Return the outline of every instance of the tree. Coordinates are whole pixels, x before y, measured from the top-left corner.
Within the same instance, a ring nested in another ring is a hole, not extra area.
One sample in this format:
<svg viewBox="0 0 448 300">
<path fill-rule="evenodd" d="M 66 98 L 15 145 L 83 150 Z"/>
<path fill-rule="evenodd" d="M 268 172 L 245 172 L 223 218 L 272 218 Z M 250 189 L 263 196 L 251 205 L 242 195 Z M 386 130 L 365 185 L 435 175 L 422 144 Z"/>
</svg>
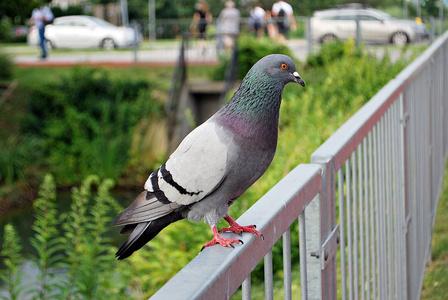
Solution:
<svg viewBox="0 0 448 300">
<path fill-rule="evenodd" d="M 37 7 L 41 6 L 50 2 L 50 0 L 16 0 L 12 1 L 0 1 L 0 19 L 7 18 L 14 24 L 17 25 L 26 24 L 27 20 L 30 18 L 32 10 Z"/>
</svg>

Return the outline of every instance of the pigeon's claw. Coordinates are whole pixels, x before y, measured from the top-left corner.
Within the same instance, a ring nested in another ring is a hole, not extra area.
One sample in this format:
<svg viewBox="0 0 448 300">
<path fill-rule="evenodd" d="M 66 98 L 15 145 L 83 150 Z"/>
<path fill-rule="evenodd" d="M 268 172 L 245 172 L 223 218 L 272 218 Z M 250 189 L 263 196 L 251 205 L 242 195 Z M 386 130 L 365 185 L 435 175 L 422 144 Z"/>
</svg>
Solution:
<svg viewBox="0 0 448 300">
<path fill-rule="evenodd" d="M 233 244 L 243 244 L 243 241 L 239 239 L 235 239 L 225 238 L 221 236 L 216 228 L 216 226 L 213 226 L 212 229 L 214 237 L 210 241 L 203 245 L 201 252 L 204 248 L 208 247 L 213 246 L 218 244 L 224 247 L 230 247 L 234 248 Z"/>
<path fill-rule="evenodd" d="M 231 232 L 239 234 L 241 234 L 244 232 L 250 233 L 264 240 L 264 236 L 258 231 L 256 229 L 256 225 L 251 225 L 243 226 L 238 224 L 233 218 L 229 216 L 225 216 L 224 219 L 228 222 L 230 226 L 221 229 L 221 232 Z"/>
<path fill-rule="evenodd" d="M 254 225 L 250 225 L 246 226 L 236 225 L 238 226 L 232 225 L 234 226 L 226 227 L 221 229 L 220 232 L 232 232 L 238 234 L 245 232 L 253 234 L 258 237 L 262 237 L 262 234 L 254 228 L 256 228 L 256 226 Z"/>
</svg>

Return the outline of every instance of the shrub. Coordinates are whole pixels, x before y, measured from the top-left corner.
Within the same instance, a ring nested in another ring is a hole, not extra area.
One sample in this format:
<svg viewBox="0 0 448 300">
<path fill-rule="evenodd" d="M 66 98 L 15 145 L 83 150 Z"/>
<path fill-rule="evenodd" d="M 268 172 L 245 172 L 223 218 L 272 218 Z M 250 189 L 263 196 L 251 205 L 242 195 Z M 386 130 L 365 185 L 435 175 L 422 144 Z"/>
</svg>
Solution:
<svg viewBox="0 0 448 300">
<path fill-rule="evenodd" d="M 7 54 L 0 52 L 0 81 L 7 81 L 11 79 L 13 74 L 13 64 L 11 59 Z"/>
<path fill-rule="evenodd" d="M 146 80 L 114 79 L 107 71 L 99 69 L 76 69 L 71 73 L 55 82 L 45 84 L 33 91 L 28 106 L 28 114 L 22 123 L 22 130 L 23 134 L 35 137 L 42 141 L 42 149 L 43 155 L 41 159 L 47 167 L 64 184 L 72 184 L 91 173 L 95 173 L 102 177 L 117 178 L 121 175 L 128 163 L 132 132 L 136 124 L 143 118 L 154 117 L 162 111 L 162 107 L 160 103 L 153 99 L 149 91 L 152 86 Z"/>
<path fill-rule="evenodd" d="M 304 71 L 299 70 L 307 83 L 304 89 L 291 85 L 285 88 L 280 116 L 280 130 L 276 154 L 271 165 L 263 176 L 231 206 L 230 215 L 237 217 L 246 210 L 292 169 L 300 163 L 309 161 L 312 152 L 324 141 L 352 114 L 375 94 L 378 90 L 398 73 L 405 64 L 405 61 L 391 62 L 387 55 L 382 61 L 357 50 L 352 42 L 344 44 L 332 47 L 324 56 L 325 65 L 315 64 Z M 178 262 L 197 255 L 202 244 L 211 238 L 211 234 L 204 224 L 190 224 L 185 221 L 180 221 L 165 230 L 131 258 L 131 264 L 145 277 L 139 278 L 147 288 L 143 290 L 153 292 L 164 282 L 160 278 L 165 280 L 184 266 Z M 282 278 L 282 258 L 281 241 L 273 249 L 274 277 Z M 262 267 L 257 267 L 252 275 L 254 285 L 261 282 L 263 275 Z M 293 225 L 291 234 L 292 244 L 298 244 L 297 225 Z M 292 247 L 292 260 L 295 265 L 299 262 L 298 248 Z M 156 278 L 146 275 L 151 269 Z M 334 53 L 343 53 L 336 60 Z M 167 252 L 170 258 L 165 259 Z M 339 49 L 333 51 L 333 47 Z"/>
<path fill-rule="evenodd" d="M 258 39 L 248 35 L 242 35 L 238 41 L 238 61 L 237 65 L 238 73 L 237 79 L 242 79 L 253 65 L 261 58 L 269 54 L 282 54 L 291 55 L 290 49 L 285 45 L 273 41 L 267 38 Z M 220 59 L 220 64 L 212 78 L 216 80 L 223 80 L 229 63 L 229 58 L 223 55 Z"/>
<path fill-rule="evenodd" d="M 36 251 L 31 260 L 36 266 L 38 271 L 35 286 L 24 288 L 24 284 L 21 280 L 20 269 L 22 263 L 21 250 L 14 228 L 9 224 L 5 228 L 3 247 L 1 254 L 4 259 L 5 269 L 0 271 L 0 279 L 5 283 L 11 299 L 20 299 L 20 294 L 26 291 L 34 299 L 126 299 L 133 295 L 129 287 L 130 275 L 127 262 L 117 263 L 114 257 L 115 248 L 112 244 L 110 230 L 111 218 L 121 209 L 115 200 L 110 194 L 110 190 L 113 186 L 113 182 L 108 179 L 102 181 L 96 176 L 88 176 L 78 188 L 73 188 L 71 209 L 66 213 L 61 214 L 56 207 L 55 183 L 52 176 L 46 175 L 39 191 L 39 196 L 34 205 L 34 209 L 36 217 L 33 227 L 32 246 Z"/>
<path fill-rule="evenodd" d="M 6 17 L 1 17 L 0 20 L 0 41 L 8 42 L 9 41 L 12 39 L 12 24 L 10 18 Z"/>
<path fill-rule="evenodd" d="M 307 63 L 307 67 L 315 67 L 324 66 L 330 64 L 335 61 L 344 57 L 351 56 L 358 56 L 358 57 L 362 54 L 362 50 L 360 49 L 353 48 L 353 41 L 349 40 L 348 42 L 335 41 L 330 43 L 323 44 L 319 51 L 308 56 L 306 63 Z"/>
<path fill-rule="evenodd" d="M 33 289 L 34 299 L 45 299 L 54 298 L 56 292 L 59 288 L 61 284 L 61 280 L 57 278 L 57 268 L 62 267 L 62 255 L 63 245 L 62 240 L 59 236 L 58 223 L 58 213 L 56 207 L 56 195 L 54 178 L 50 175 L 46 175 L 40 189 L 38 198 L 34 201 L 34 209 L 36 218 L 32 227 L 34 234 L 31 243 L 36 253 L 35 262 L 39 272 L 37 280 L 37 286 Z"/>
<path fill-rule="evenodd" d="M 8 295 L 10 299 L 14 300 L 19 299 L 22 292 L 21 275 L 20 269 L 23 259 L 21 253 L 22 248 L 18 238 L 15 230 L 13 226 L 8 223 L 4 228 L 2 248 L 0 252 L 0 256 L 2 257 L 2 263 L 5 267 L 0 269 L 0 279 L 4 284 Z"/>
</svg>

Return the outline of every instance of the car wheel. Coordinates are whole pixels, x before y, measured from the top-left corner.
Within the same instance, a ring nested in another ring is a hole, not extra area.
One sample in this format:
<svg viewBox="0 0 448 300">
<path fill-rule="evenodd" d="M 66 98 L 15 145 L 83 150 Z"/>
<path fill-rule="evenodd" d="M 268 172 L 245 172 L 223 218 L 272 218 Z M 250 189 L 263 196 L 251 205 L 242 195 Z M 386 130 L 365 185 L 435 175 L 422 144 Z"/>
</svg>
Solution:
<svg viewBox="0 0 448 300">
<path fill-rule="evenodd" d="M 111 50 L 117 47 L 116 46 L 116 45 L 113 39 L 109 38 L 106 38 L 102 40 L 101 44 L 101 48 L 102 48 L 106 50 Z"/>
<path fill-rule="evenodd" d="M 320 40 L 322 44 L 333 42 L 334 42 L 338 39 L 337 38 L 334 34 L 325 34 Z"/>
<path fill-rule="evenodd" d="M 399 46 L 403 46 L 406 45 L 409 41 L 409 39 L 406 33 L 402 32 L 397 32 L 392 35 L 391 40 L 392 44 Z"/>
</svg>

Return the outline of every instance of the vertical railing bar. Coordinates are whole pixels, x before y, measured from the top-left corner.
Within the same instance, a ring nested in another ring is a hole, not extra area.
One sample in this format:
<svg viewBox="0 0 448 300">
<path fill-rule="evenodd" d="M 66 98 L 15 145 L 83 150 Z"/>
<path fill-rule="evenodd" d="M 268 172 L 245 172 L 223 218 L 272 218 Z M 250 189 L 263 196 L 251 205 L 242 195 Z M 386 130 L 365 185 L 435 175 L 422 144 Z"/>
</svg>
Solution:
<svg viewBox="0 0 448 300">
<path fill-rule="evenodd" d="M 250 273 L 244 281 L 243 280 L 242 287 L 242 300 L 251 300 L 251 275 Z"/>
<path fill-rule="evenodd" d="M 389 120 L 390 110 L 387 110 L 384 117 L 383 138 L 383 156 L 384 188 L 383 208 L 384 220 L 384 252 L 385 276 L 386 299 L 391 299 L 391 270 L 389 261 L 390 249 L 390 217 L 391 213 L 389 208 L 390 202 L 390 168 L 389 147 L 390 143 L 389 138 Z"/>
<path fill-rule="evenodd" d="M 403 295 L 402 299 L 407 299 L 407 268 L 406 266 L 407 262 L 406 237 L 406 233 L 405 226 L 407 226 L 406 221 L 406 186 L 405 182 L 406 178 L 405 167 L 406 159 L 405 157 L 406 153 L 405 149 L 406 145 L 405 134 L 405 129 L 407 121 L 405 114 L 405 100 L 404 91 L 400 95 L 400 120 L 401 124 L 399 125 L 400 147 L 400 176 L 399 174 L 401 180 L 400 185 L 400 203 L 399 210 L 401 211 L 400 216 L 401 217 L 399 226 L 400 230 L 401 248 L 400 254 L 402 271 L 401 274 L 403 286 L 402 287 L 402 291 Z"/>
<path fill-rule="evenodd" d="M 419 268 L 418 251 L 419 251 L 417 243 L 418 239 L 418 231 L 417 224 L 418 220 L 417 215 L 417 185 L 418 159 L 417 146 L 415 142 L 415 137 L 418 123 L 418 119 L 415 111 L 416 102 L 415 97 L 415 93 L 416 88 L 413 88 L 414 94 L 412 104 L 412 111 L 413 123 L 411 136 L 412 136 L 410 147 L 412 149 L 413 163 L 413 170 L 411 171 L 412 177 L 412 199 L 412 231 L 413 239 L 411 248 L 413 252 L 412 255 L 412 260 L 415 264 L 415 267 L 412 273 L 412 281 L 411 285 L 412 291 L 411 295 L 417 292 L 416 291 L 415 287 L 417 284 L 417 273 Z"/>
<path fill-rule="evenodd" d="M 347 226 L 348 248 L 348 262 L 349 284 L 349 300 L 353 300 L 354 290 L 353 266 L 353 252 L 352 229 L 352 203 L 351 190 L 352 192 L 351 185 L 351 159 L 349 159 L 345 162 L 346 182 L 346 186 L 347 210 L 346 208 L 347 216 Z"/>
<path fill-rule="evenodd" d="M 391 151 L 393 166 L 393 171 L 392 175 L 393 181 L 393 200 L 392 205 L 393 227 L 392 231 L 393 235 L 393 241 L 394 245 L 393 249 L 394 259 L 392 263 L 394 264 L 394 283 L 395 299 L 400 299 L 399 283 L 399 266 L 398 261 L 399 259 L 398 254 L 399 238 L 397 224 L 398 213 L 397 209 L 398 193 L 397 183 L 399 179 L 398 176 L 398 158 L 396 148 L 397 150 L 396 144 L 398 141 L 396 134 L 396 126 L 398 118 L 397 115 L 397 101 L 396 99 L 391 107 L 392 113 L 391 122 L 392 120 L 391 129 L 391 136 L 392 146 L 391 144 L 392 151 Z"/>
<path fill-rule="evenodd" d="M 390 110 L 387 110 L 384 116 L 384 181 L 384 221 L 385 248 L 385 259 L 386 269 L 385 267 L 386 275 L 386 287 L 387 291 L 386 295 L 387 299 L 391 299 L 392 295 L 391 286 L 391 265 L 389 261 L 389 257 L 392 257 L 390 251 L 390 246 L 391 242 L 390 237 L 390 224 L 391 214 L 389 206 L 391 201 L 390 192 L 390 165 L 389 148 L 390 144 L 389 135 L 389 123 Z"/>
<path fill-rule="evenodd" d="M 358 186 L 359 208 L 358 214 L 359 216 L 359 225 L 360 247 L 360 254 L 361 276 L 360 281 L 361 295 L 361 299 L 364 300 L 365 298 L 365 290 L 364 286 L 365 276 L 365 267 L 364 230 L 364 220 L 363 216 L 364 208 L 363 180 L 364 180 L 363 176 L 364 172 L 363 163 L 363 150 L 364 144 L 360 143 L 357 149 L 358 155 Z"/>
<path fill-rule="evenodd" d="M 400 260 L 400 253 L 402 253 L 401 232 L 400 226 L 401 222 L 401 212 L 399 206 L 401 198 L 401 194 L 400 161 L 400 139 L 399 135 L 400 129 L 400 98 L 396 98 L 394 106 L 395 110 L 394 131 L 394 139 L 393 137 L 395 152 L 395 159 L 394 157 L 395 165 L 395 184 L 396 196 L 394 201 L 395 219 L 395 241 L 396 245 L 395 250 L 395 257 L 396 285 L 396 289 L 398 293 L 398 299 L 403 299 L 403 287 L 401 279 L 402 275 Z"/>
<path fill-rule="evenodd" d="M 352 215 L 354 232 L 353 233 L 353 240 L 354 272 L 354 298 L 358 300 L 359 299 L 358 294 L 359 285 L 358 280 L 359 279 L 358 274 L 358 244 L 357 215 L 357 181 L 356 164 L 357 150 L 354 150 L 352 158 L 352 164 L 353 194 L 353 213 Z"/>
<path fill-rule="evenodd" d="M 375 128 L 373 128 L 368 137 L 369 159 L 369 183 L 370 205 L 369 203 L 370 211 L 370 224 L 371 238 L 370 242 L 371 254 L 371 262 L 372 269 L 371 267 L 372 285 L 372 295 L 375 300 L 376 298 L 376 256 L 375 247 L 376 243 L 375 234 L 375 217 L 374 200 L 375 202 L 374 193 L 374 180 L 373 163 L 374 157 L 372 141 L 374 133 Z"/>
<path fill-rule="evenodd" d="M 390 153 L 392 141 L 391 136 L 391 108 L 386 112 L 385 127 L 386 131 L 385 132 L 386 136 L 385 141 L 385 160 L 387 167 L 385 170 L 386 174 L 385 178 L 387 183 L 386 188 L 386 203 L 385 208 L 387 212 L 386 217 L 386 239 L 387 245 L 386 252 L 388 271 L 387 279 L 388 285 L 388 299 L 395 299 L 394 295 L 393 284 L 393 263 L 389 260 L 394 259 L 392 250 L 393 246 L 392 226 L 393 220 L 393 213 L 391 209 L 391 205 L 393 200 L 393 193 L 392 189 L 393 183 L 392 173 L 393 165 L 391 159 L 391 153 Z"/>
<path fill-rule="evenodd" d="M 288 228 L 286 232 L 283 235 L 283 262 L 284 284 L 284 299 L 287 300 L 291 300 L 292 295 L 291 288 L 291 251 L 290 232 L 290 228 Z"/>
<path fill-rule="evenodd" d="M 400 95 L 398 111 L 399 115 L 399 124 L 397 124 L 397 138 L 399 141 L 399 145 L 398 149 L 399 155 L 399 163 L 398 161 L 399 169 L 399 173 L 398 175 L 400 179 L 399 184 L 399 191 L 400 191 L 398 204 L 399 218 L 399 226 L 398 224 L 400 243 L 400 250 L 399 254 L 400 262 L 400 276 L 401 286 L 400 288 L 402 296 L 402 300 L 407 298 L 407 287 L 406 283 L 407 277 L 406 272 L 406 261 L 407 257 L 406 246 L 406 233 L 405 229 L 406 223 L 405 184 L 405 171 L 404 167 L 405 161 L 405 148 L 404 130 L 406 122 L 404 118 L 404 111 L 403 113 L 404 105 L 404 91 Z"/>
<path fill-rule="evenodd" d="M 368 163 L 367 165 L 368 159 L 367 152 L 368 148 L 367 147 L 368 137 L 367 135 L 363 142 L 363 156 L 364 168 L 363 166 L 364 174 L 364 180 L 363 184 L 364 190 L 364 213 L 363 217 L 365 226 L 365 234 L 366 236 L 364 245 L 365 249 L 365 267 L 366 265 L 365 274 L 365 279 L 364 290 L 366 291 L 366 295 L 367 299 L 370 299 L 370 249 L 369 245 L 370 241 L 369 226 L 369 209 L 368 211 L 369 205 L 369 188 L 368 181 L 369 183 L 368 172 Z"/>
<path fill-rule="evenodd" d="M 394 284 L 395 298 L 400 300 L 399 293 L 400 295 L 398 280 L 399 271 L 398 259 L 399 261 L 398 252 L 398 248 L 397 250 L 399 240 L 397 224 L 398 210 L 397 212 L 398 191 L 397 187 L 398 175 L 398 160 L 396 148 L 396 144 L 398 141 L 396 134 L 396 126 L 398 118 L 397 115 L 397 105 L 398 101 L 396 99 L 391 107 L 392 112 L 391 123 L 391 142 L 392 140 L 391 149 L 391 153 L 393 165 L 393 171 L 392 175 L 393 181 L 393 199 L 392 206 L 393 226 L 392 230 L 393 238 L 393 250 L 394 258 L 393 262 L 394 272 Z"/>
<path fill-rule="evenodd" d="M 264 274 L 265 294 L 265 300 L 273 300 L 273 272 L 272 253 L 272 249 L 265 255 L 264 260 Z"/>
<path fill-rule="evenodd" d="M 306 247 L 306 236 L 305 213 L 305 209 L 300 215 L 298 220 L 299 224 L 299 238 L 300 272 L 301 295 L 301 299 L 306 300 L 308 299 L 307 278 L 307 267 L 306 262 L 307 258 Z"/>
<path fill-rule="evenodd" d="M 342 167 L 338 171 L 338 180 L 339 204 L 339 208 L 340 240 L 340 248 L 341 270 L 341 275 L 342 295 L 342 299 L 347 299 L 346 282 L 346 265 L 345 258 L 346 254 L 345 247 L 345 232 L 344 228 L 345 222 L 345 218 L 344 195 L 344 181 Z"/>
<path fill-rule="evenodd" d="M 375 299 L 380 299 L 381 292 L 380 269 L 381 256 L 380 245 L 380 229 L 379 206 L 380 199 L 379 186 L 379 154 L 378 139 L 379 125 L 378 122 L 374 128 L 373 135 L 374 161 L 374 183 L 375 213 L 375 226 L 376 232 L 375 239 L 376 255 L 375 259 L 376 259 L 375 269 L 376 292 L 374 296 Z"/>
<path fill-rule="evenodd" d="M 379 211 L 378 211 L 380 222 L 379 221 L 380 229 L 380 237 L 379 242 L 381 251 L 380 254 L 380 271 L 379 275 L 380 279 L 380 299 L 386 299 L 385 290 L 385 282 L 386 284 L 384 268 L 385 267 L 384 238 L 384 211 L 383 207 L 384 195 L 384 187 L 385 183 L 384 178 L 384 164 L 383 154 L 384 136 L 383 132 L 384 116 L 379 123 L 378 142 L 378 154 L 379 164 L 378 168 L 379 174 L 379 186 L 378 184 L 379 192 Z"/>
</svg>

